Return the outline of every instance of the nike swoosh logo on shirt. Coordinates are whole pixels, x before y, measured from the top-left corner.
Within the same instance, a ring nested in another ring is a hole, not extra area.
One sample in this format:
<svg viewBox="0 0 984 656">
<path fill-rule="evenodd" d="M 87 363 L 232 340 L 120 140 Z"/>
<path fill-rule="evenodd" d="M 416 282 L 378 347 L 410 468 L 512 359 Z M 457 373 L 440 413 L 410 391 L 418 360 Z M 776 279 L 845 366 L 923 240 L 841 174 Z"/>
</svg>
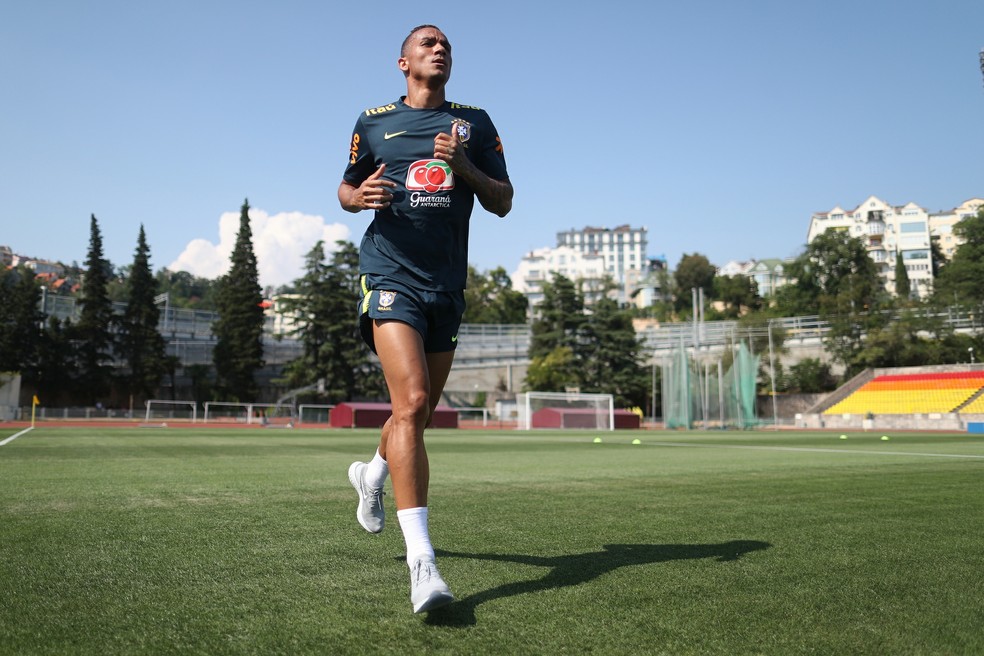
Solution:
<svg viewBox="0 0 984 656">
<path fill-rule="evenodd" d="M 401 131 L 399 132 L 392 133 L 386 132 L 384 135 L 384 139 L 387 140 L 401 135 L 406 133 L 408 131 Z"/>
</svg>

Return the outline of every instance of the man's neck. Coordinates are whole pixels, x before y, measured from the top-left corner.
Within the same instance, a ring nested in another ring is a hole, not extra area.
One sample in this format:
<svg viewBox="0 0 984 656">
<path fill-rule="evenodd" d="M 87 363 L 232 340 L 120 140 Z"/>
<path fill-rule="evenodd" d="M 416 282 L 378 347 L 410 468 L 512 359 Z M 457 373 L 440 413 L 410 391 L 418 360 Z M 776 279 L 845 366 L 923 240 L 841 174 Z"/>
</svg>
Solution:
<svg viewBox="0 0 984 656">
<path fill-rule="evenodd" d="M 424 85 L 412 84 L 408 84 L 407 94 L 404 101 L 406 105 L 412 108 L 425 109 L 423 108 L 431 109 L 439 107 L 445 102 L 445 88 L 443 84 L 436 88 L 430 88 Z"/>
</svg>

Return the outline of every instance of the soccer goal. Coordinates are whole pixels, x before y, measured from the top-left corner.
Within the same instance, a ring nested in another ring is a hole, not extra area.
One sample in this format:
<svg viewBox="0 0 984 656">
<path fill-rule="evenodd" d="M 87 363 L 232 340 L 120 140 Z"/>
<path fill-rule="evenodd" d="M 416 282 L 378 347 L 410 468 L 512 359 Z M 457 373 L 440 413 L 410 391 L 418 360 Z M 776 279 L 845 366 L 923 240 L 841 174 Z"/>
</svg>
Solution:
<svg viewBox="0 0 984 656">
<path fill-rule="evenodd" d="M 204 405 L 204 422 L 225 422 L 268 425 L 284 425 L 292 423 L 293 417 L 293 409 L 289 406 L 270 403 L 249 403 L 208 401 Z"/>
<path fill-rule="evenodd" d="M 330 419 L 330 412 L 334 405 L 328 404 L 300 404 L 298 407 L 298 424 L 328 424 Z"/>
<path fill-rule="evenodd" d="M 534 391 L 517 396 L 518 428 L 528 430 L 539 428 L 608 430 L 614 430 L 614 400 L 612 394 L 595 394 L 575 392 L 559 393 Z"/>
<path fill-rule="evenodd" d="M 197 422 L 197 403 L 193 401 L 159 400 L 154 399 L 145 401 L 146 412 L 145 417 L 145 422 L 173 420 Z"/>
</svg>

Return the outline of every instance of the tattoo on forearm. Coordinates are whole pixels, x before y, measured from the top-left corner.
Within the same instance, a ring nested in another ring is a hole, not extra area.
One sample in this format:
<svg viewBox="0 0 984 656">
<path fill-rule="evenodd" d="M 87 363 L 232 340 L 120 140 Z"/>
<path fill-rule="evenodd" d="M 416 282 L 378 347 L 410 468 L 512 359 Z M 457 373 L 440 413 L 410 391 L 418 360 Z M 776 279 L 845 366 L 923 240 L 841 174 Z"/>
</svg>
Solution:
<svg viewBox="0 0 984 656">
<path fill-rule="evenodd" d="M 512 187 L 510 183 L 498 180 L 490 179 L 490 183 L 488 191 L 488 198 L 482 204 L 486 209 L 498 215 L 503 216 L 511 209 L 511 203 L 513 192 Z"/>
</svg>

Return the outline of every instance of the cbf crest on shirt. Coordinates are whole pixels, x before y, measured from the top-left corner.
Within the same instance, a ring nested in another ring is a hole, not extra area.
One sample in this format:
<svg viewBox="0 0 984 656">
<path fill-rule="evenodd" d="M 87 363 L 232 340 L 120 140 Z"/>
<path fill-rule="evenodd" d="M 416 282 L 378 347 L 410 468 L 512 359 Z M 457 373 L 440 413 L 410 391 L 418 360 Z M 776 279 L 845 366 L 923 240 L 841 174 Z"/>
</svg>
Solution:
<svg viewBox="0 0 984 656">
<path fill-rule="evenodd" d="M 365 110 L 358 119 L 352 137 L 348 165 L 342 178 L 349 184 L 358 186 L 384 163 L 386 167 L 383 177 L 395 183 L 391 207 L 377 211 L 363 238 L 360 253 L 360 272 L 393 277 L 419 288 L 436 291 L 464 289 L 467 272 L 468 227 L 475 200 L 474 192 L 465 181 L 455 176 L 448 164 L 434 157 L 434 137 L 441 132 L 455 136 L 471 162 L 486 175 L 496 180 L 508 180 L 501 140 L 488 114 L 480 108 L 448 102 L 435 109 L 418 109 L 407 106 L 402 98 L 397 102 Z"/>
</svg>

